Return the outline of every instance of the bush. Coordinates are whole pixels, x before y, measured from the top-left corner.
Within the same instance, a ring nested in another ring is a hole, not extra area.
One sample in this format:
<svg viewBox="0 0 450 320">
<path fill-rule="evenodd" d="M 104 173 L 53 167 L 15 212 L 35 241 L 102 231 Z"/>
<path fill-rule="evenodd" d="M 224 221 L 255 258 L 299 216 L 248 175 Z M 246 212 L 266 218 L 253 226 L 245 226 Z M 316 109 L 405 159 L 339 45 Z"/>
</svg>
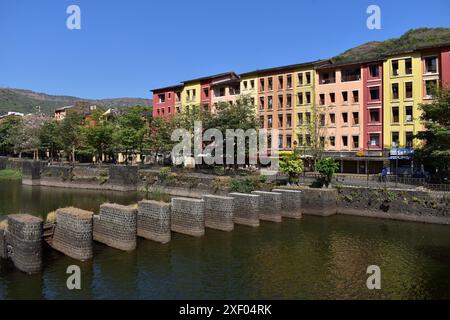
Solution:
<svg viewBox="0 0 450 320">
<path fill-rule="evenodd" d="M 256 190 L 256 184 L 254 180 L 247 178 L 243 179 L 239 179 L 235 178 L 231 180 L 229 188 L 231 192 L 248 193 L 250 193 L 255 190 Z"/>
<path fill-rule="evenodd" d="M 294 153 L 289 153 L 291 154 L 284 154 L 280 156 L 279 166 L 282 173 L 287 174 L 289 179 L 289 183 L 294 183 L 298 182 L 298 176 L 302 173 L 304 168 L 304 164 L 302 160 L 298 155 Z"/>
<path fill-rule="evenodd" d="M 328 187 L 332 180 L 334 174 L 339 168 L 339 166 L 333 158 L 322 158 L 316 162 L 316 169 L 321 175 L 324 180 L 324 184 Z"/>
<path fill-rule="evenodd" d="M 171 171 L 172 170 L 168 167 L 163 167 L 165 168 L 161 168 L 158 176 L 161 181 L 165 181 L 169 175 L 169 174 Z"/>
</svg>

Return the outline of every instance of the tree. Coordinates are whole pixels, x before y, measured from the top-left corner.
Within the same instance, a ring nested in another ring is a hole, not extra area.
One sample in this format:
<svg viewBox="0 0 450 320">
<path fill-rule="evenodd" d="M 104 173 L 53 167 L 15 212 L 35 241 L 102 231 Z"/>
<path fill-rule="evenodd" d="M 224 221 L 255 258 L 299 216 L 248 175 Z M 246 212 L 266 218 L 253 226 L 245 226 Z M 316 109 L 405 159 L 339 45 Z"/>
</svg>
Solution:
<svg viewBox="0 0 450 320">
<path fill-rule="evenodd" d="M 152 118 L 149 123 L 149 128 L 148 128 L 144 138 L 144 148 L 154 154 L 169 152 L 172 148 L 175 142 L 171 141 L 171 136 L 173 128 L 173 120 L 160 117 Z"/>
<path fill-rule="evenodd" d="M 421 120 L 424 121 L 426 130 L 417 134 L 416 137 L 424 142 L 422 147 L 415 152 L 415 159 L 425 164 L 433 165 L 440 172 L 444 172 L 450 170 L 450 118 L 449 114 L 450 110 L 450 88 L 443 88 L 439 90 L 435 90 L 434 98 L 432 102 L 428 104 L 420 104 L 419 107 L 422 111 Z"/>
<path fill-rule="evenodd" d="M 334 174 L 339 168 L 339 166 L 333 158 L 328 157 L 326 158 L 322 158 L 317 161 L 315 166 L 317 171 L 321 174 L 324 184 L 328 187 L 332 180 Z"/>
<path fill-rule="evenodd" d="M 42 115 L 34 114 L 29 114 L 31 115 L 24 116 L 22 121 L 18 125 L 14 127 L 11 133 L 10 141 L 14 147 L 15 152 L 19 153 L 20 158 L 23 152 L 33 152 L 33 159 L 39 159 L 39 153 L 40 141 L 39 137 L 41 128 L 46 119 Z"/>
<path fill-rule="evenodd" d="M 18 116 L 9 116 L 0 122 L 0 154 L 7 155 L 14 153 L 13 134 L 15 132 L 17 132 L 17 128 L 22 124 L 22 118 Z"/>
<path fill-rule="evenodd" d="M 303 172 L 304 166 L 303 162 L 298 153 L 294 152 L 282 153 L 280 151 L 280 156 L 279 167 L 281 172 L 288 175 L 289 179 L 289 183 L 294 183 L 298 182 L 298 176 Z"/>
<path fill-rule="evenodd" d="M 76 112 L 71 112 L 69 111 L 66 116 L 61 122 L 60 126 L 61 138 L 63 149 L 67 155 L 71 155 L 71 160 L 74 164 L 75 160 L 75 153 L 77 149 L 81 146 L 82 140 L 81 129 L 83 122 L 83 114 Z"/>
<path fill-rule="evenodd" d="M 92 113 L 91 118 L 88 123 L 87 123 L 82 127 L 81 131 L 83 138 L 84 143 L 83 144 L 84 148 L 83 153 L 86 154 L 95 155 L 97 161 L 98 161 L 100 164 L 105 153 L 111 153 L 113 149 L 113 137 L 114 127 L 113 123 L 103 116 L 105 111 L 98 109 Z"/>
<path fill-rule="evenodd" d="M 41 128 L 39 136 L 40 144 L 40 149 L 48 150 L 49 154 L 50 162 L 53 162 L 55 155 L 58 151 L 63 149 L 62 134 L 60 128 L 60 124 L 55 120 L 48 120 L 43 123 Z"/>
</svg>

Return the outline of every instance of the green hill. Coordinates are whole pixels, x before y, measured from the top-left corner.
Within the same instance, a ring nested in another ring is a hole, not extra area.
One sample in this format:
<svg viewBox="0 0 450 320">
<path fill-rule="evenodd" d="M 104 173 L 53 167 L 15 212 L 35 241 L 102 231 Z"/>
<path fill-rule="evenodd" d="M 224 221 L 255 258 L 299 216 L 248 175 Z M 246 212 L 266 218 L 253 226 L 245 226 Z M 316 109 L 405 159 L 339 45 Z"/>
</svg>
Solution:
<svg viewBox="0 0 450 320">
<path fill-rule="evenodd" d="M 416 29 L 413 29 L 405 33 L 399 38 L 389 39 L 385 41 L 375 42 L 369 42 L 357 47 L 350 49 L 343 53 L 331 59 L 336 63 L 342 63 L 363 60 L 375 59 L 383 56 L 384 53 L 396 50 L 412 49 L 441 44 L 450 44 L 450 28 L 420 28 Z"/>
<path fill-rule="evenodd" d="M 79 101 L 87 101 L 100 107 L 104 107 L 123 108 L 136 105 L 149 106 L 153 105 L 151 99 L 133 98 L 122 98 L 110 99 L 92 100 L 69 96 L 55 96 L 36 92 L 29 90 L 2 88 L 0 88 L 0 115 L 9 111 L 13 111 L 25 113 L 31 113 L 36 111 L 36 106 L 40 106 L 40 108 L 43 113 L 50 114 L 56 109 L 62 107 L 72 105 Z"/>
</svg>

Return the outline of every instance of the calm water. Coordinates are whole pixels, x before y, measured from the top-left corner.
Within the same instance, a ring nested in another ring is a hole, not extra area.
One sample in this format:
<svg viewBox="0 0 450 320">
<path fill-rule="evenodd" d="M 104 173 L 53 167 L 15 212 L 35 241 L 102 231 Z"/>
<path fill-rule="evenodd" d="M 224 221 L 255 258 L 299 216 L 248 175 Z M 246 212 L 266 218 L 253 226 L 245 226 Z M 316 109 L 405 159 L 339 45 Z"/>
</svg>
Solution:
<svg viewBox="0 0 450 320">
<path fill-rule="evenodd" d="M 366 298 L 411 299 L 450 298 L 450 227 L 345 216 L 335 216 L 326 218 L 306 216 L 300 221 L 285 220 L 281 223 L 262 223 L 259 228 L 236 227 L 231 234 L 207 229 L 205 237 L 199 239 L 176 234 L 167 246 L 140 239 L 137 251 L 126 253 L 95 243 L 94 260 L 83 263 L 70 259 L 55 251 L 46 250 L 43 274 L 29 276 L 18 271 L 9 263 L 2 263 L 0 269 L 0 299 L 253 299 L 341 299 Z M 96 211 L 101 203 L 109 201 L 128 205 L 141 199 L 144 195 L 23 186 L 19 183 L 0 182 L 0 216 L 12 213 L 22 212 L 45 216 L 50 211 L 63 206 L 75 206 Z M 66 267 L 74 263 L 82 268 L 82 291 L 69 291 L 66 287 Z M 374 264 L 380 266 L 382 273 L 382 290 L 369 291 L 366 287 L 366 267 Z"/>
</svg>

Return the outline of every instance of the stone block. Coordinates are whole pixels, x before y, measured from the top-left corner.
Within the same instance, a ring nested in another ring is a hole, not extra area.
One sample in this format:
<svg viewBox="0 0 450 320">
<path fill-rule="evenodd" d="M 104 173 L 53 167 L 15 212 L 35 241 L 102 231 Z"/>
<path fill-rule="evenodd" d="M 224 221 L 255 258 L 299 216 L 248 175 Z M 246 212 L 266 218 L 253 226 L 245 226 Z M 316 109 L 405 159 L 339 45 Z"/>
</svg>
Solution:
<svg viewBox="0 0 450 320">
<path fill-rule="evenodd" d="M 281 194 L 281 216 L 287 218 L 300 219 L 302 216 L 302 200 L 301 202 L 302 196 L 302 191 L 296 190 L 278 189 L 274 189 L 271 191 L 276 192 Z"/>
<path fill-rule="evenodd" d="M 164 243 L 171 241 L 171 227 L 170 223 L 171 215 L 171 209 L 170 204 L 151 200 L 143 200 L 138 203 L 137 224 L 137 235 L 146 239 Z"/>
<path fill-rule="evenodd" d="M 171 230 L 175 232 L 198 237 L 203 236 L 205 232 L 204 208 L 204 201 L 199 199 L 183 198 L 172 198 L 171 209 Z"/>
<path fill-rule="evenodd" d="M 260 196 L 253 194 L 235 193 L 231 193 L 228 195 L 234 199 L 233 204 L 234 208 L 233 216 L 233 220 L 235 224 L 246 225 L 246 226 L 257 227 L 260 225 L 259 218 L 259 214 Z"/>
<path fill-rule="evenodd" d="M 211 195 L 204 195 L 203 199 L 205 203 L 205 227 L 225 231 L 232 231 L 234 228 L 233 215 L 234 201 L 232 197 L 228 197 Z"/>
</svg>

